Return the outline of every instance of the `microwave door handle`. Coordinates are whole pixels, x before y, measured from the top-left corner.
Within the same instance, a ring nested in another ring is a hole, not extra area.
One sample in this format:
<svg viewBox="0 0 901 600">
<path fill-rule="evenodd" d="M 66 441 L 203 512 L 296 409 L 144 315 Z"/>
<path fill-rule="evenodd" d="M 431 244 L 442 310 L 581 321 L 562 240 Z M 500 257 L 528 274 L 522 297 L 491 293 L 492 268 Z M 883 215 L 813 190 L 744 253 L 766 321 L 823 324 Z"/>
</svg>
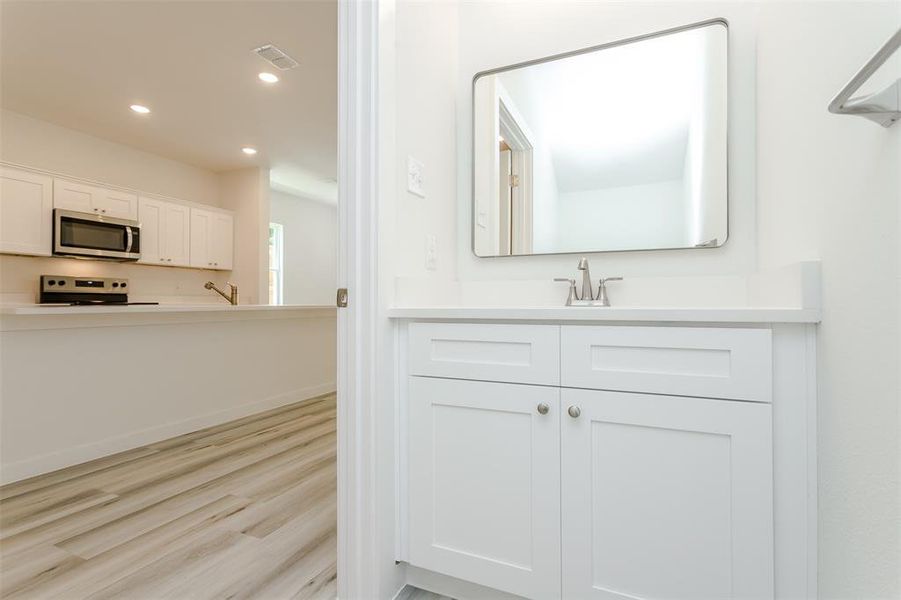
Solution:
<svg viewBox="0 0 901 600">
<path fill-rule="evenodd" d="M 125 250 L 126 253 L 130 253 L 132 249 L 133 243 L 133 234 L 131 225 L 126 227 L 127 246 Z"/>
</svg>

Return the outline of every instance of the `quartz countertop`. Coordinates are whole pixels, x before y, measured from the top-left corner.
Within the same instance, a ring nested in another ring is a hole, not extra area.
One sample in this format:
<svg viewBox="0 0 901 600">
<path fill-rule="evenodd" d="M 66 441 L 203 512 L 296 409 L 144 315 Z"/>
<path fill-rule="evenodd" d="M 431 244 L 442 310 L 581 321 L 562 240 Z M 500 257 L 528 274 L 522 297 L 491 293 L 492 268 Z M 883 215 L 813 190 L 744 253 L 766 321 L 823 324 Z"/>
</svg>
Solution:
<svg viewBox="0 0 901 600">
<path fill-rule="evenodd" d="M 50 304 L 12 304 L 0 306 L 0 314 L 5 315 L 79 315 L 171 313 L 218 312 L 275 311 L 312 311 L 335 310 L 334 306 L 310 305 L 235 305 L 223 304 L 169 304 L 147 305 L 88 305 L 74 306 L 63 304 L 56 305 Z"/>
<path fill-rule="evenodd" d="M 602 322 L 607 321 L 627 321 L 733 323 L 818 323 L 821 319 L 820 309 L 810 308 L 772 307 L 568 307 L 486 307 L 436 306 L 432 307 L 395 307 L 388 310 L 387 316 L 392 319 L 471 321 L 475 320 L 494 321 Z"/>
</svg>

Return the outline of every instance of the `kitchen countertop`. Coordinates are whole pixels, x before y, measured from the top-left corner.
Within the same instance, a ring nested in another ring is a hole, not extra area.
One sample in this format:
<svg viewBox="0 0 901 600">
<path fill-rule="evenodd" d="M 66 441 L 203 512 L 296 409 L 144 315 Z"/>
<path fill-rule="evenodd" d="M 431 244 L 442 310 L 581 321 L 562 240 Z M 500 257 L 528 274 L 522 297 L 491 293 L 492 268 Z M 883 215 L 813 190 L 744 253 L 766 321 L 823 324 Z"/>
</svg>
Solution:
<svg viewBox="0 0 901 600">
<path fill-rule="evenodd" d="M 387 316 L 393 319 L 470 321 L 474 320 L 495 321 L 530 321 L 585 322 L 626 321 L 733 323 L 818 323 L 821 319 L 821 310 L 812 308 L 770 307 L 716 307 L 712 308 L 676 307 L 458 307 L 397 307 L 389 309 Z"/>
<path fill-rule="evenodd" d="M 80 315 L 168 313 L 221 312 L 272 311 L 311 311 L 336 310 L 334 306 L 312 305 L 235 305 L 223 304 L 170 304 L 148 305 L 82 305 L 78 306 L 64 305 L 21 304 L 17 305 L 0 305 L 0 315 Z"/>
<path fill-rule="evenodd" d="M 7 332 L 34 330 L 101 328 L 106 327 L 135 327 L 151 325 L 178 325 L 198 323 L 271 320 L 288 319 L 336 319 L 337 309 L 333 306 L 309 305 L 243 305 L 233 306 L 226 304 L 184 304 L 173 303 L 156 305 L 105 305 L 81 306 L 25 304 L 0 304 L 0 331 Z"/>
</svg>

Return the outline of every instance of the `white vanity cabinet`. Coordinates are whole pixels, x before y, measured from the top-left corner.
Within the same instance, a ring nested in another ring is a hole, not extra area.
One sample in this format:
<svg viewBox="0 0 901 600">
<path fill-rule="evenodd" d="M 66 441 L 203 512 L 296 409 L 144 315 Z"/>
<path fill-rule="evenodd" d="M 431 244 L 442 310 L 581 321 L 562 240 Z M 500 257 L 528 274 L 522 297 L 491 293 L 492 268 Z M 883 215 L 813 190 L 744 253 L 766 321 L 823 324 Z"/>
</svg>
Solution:
<svg viewBox="0 0 901 600">
<path fill-rule="evenodd" d="M 131 220 L 138 220 L 138 196 L 134 193 L 116 190 L 72 181 L 55 177 L 53 189 L 53 207 L 82 212 L 101 214 L 105 216 Z"/>
<path fill-rule="evenodd" d="M 43 174 L 4 166 L 0 168 L 0 252 L 27 255 L 50 256 L 52 249 L 52 178 Z"/>
<path fill-rule="evenodd" d="M 144 197 L 139 197 L 139 219 L 141 223 L 141 258 L 138 262 L 144 264 L 153 264 L 167 266 L 190 266 L 190 207 L 182 204 Z"/>
<path fill-rule="evenodd" d="M 402 494 L 399 558 L 418 570 L 534 599 L 626 600 L 667 598 L 752 599 L 807 597 L 816 553 L 810 547 L 809 484 L 811 456 L 775 456 L 776 440 L 800 436 L 784 447 L 807 448 L 809 381 L 797 366 L 809 366 L 809 331 L 796 325 L 787 338 L 769 327 L 691 326 L 617 324 L 409 322 L 400 325 L 406 385 L 401 402 Z M 798 403 L 777 429 L 773 401 Z M 466 588 L 438 590 L 465 599 Z M 786 483 L 776 494 L 775 481 Z M 804 381 L 785 385 L 793 376 Z"/>
<path fill-rule="evenodd" d="M 234 239 L 234 218 L 231 214 L 214 210 L 191 208 L 190 213 L 190 266 L 209 269 L 224 270 L 231 270 L 233 265 Z"/>
</svg>

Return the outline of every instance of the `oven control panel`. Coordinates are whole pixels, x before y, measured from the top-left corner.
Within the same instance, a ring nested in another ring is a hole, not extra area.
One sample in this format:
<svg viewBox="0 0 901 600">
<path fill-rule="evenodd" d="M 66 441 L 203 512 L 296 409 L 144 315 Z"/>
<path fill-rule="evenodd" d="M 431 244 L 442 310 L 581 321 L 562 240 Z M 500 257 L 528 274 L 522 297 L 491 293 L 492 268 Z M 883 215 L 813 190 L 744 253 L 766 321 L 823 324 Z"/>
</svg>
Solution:
<svg viewBox="0 0 901 600">
<path fill-rule="evenodd" d="M 42 275 L 40 279 L 40 290 L 42 294 L 57 293 L 76 294 L 80 293 L 91 294 L 122 294 L 128 292 L 128 278 L 120 278 L 81 277 L 60 275 Z"/>
</svg>

